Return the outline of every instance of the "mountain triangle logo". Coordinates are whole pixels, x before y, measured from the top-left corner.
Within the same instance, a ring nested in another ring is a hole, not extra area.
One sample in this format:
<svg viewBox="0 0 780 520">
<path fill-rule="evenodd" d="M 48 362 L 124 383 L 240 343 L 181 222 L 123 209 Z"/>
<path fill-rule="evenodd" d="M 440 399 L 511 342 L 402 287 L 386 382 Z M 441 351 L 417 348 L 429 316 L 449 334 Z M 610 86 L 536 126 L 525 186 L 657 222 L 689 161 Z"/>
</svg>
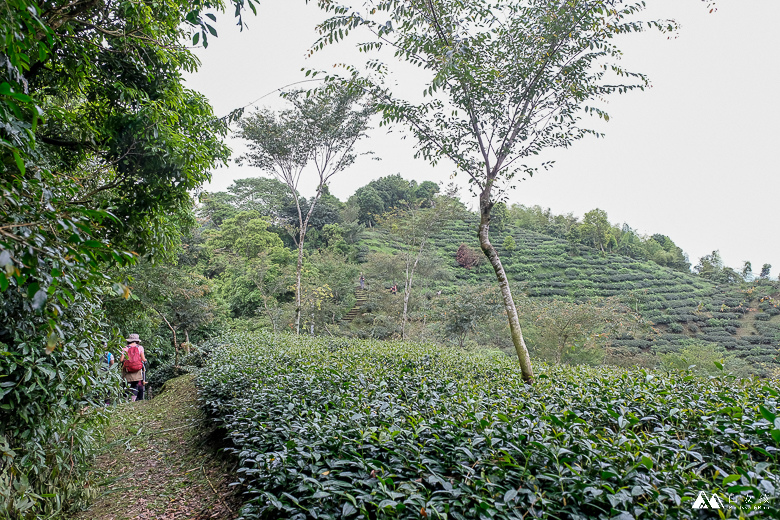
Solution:
<svg viewBox="0 0 780 520">
<path fill-rule="evenodd" d="M 697 498 L 694 502 L 692 506 L 693 509 L 721 509 L 724 507 L 722 501 L 718 495 L 713 493 L 710 496 L 708 500 L 707 495 L 704 491 L 700 491 L 700 492 Z"/>
</svg>

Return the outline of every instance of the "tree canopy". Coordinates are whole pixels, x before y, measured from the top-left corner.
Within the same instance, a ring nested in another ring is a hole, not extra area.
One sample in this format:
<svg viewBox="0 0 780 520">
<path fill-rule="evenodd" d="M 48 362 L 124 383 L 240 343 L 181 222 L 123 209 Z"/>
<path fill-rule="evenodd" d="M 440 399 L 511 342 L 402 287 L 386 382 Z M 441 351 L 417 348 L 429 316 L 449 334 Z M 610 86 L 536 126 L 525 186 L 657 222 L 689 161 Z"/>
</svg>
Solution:
<svg viewBox="0 0 780 520">
<path fill-rule="evenodd" d="M 100 303 L 110 293 L 129 296 L 129 287 L 110 283 L 110 266 L 131 264 L 140 256 L 158 259 L 171 258 L 185 228 L 193 225 L 191 191 L 209 179 L 211 169 L 230 155 L 222 141 L 227 129 L 226 122 L 215 117 L 205 97 L 184 87 L 181 73 L 195 71 L 199 62 L 186 45 L 193 39 L 207 43 L 206 34 L 217 34 L 210 22 L 226 4 L 236 8 L 239 24 L 244 7 L 254 8 L 255 0 L 137 1 L 7 0 L 0 18 L 0 348 L 0 446 L 13 446 L 0 463 L 4 486 L 16 490 L 0 510 L 11 515 L 31 514 L 40 503 L 62 504 L 62 496 L 48 494 L 54 481 L 65 488 L 75 459 L 84 455 L 73 435 L 92 436 L 89 423 L 98 417 L 86 418 L 77 411 L 98 401 L 108 382 L 96 376 L 97 352 L 111 337 Z"/>
<path fill-rule="evenodd" d="M 353 164 L 357 156 L 354 148 L 357 141 L 365 137 L 369 118 L 374 109 L 371 101 L 366 101 L 363 93 L 347 83 L 334 83 L 312 93 L 297 91 L 283 94 L 291 102 L 292 107 L 276 113 L 269 110 L 259 110 L 240 121 L 239 136 L 247 141 L 250 151 L 239 159 L 272 175 L 286 186 L 295 218 L 288 220 L 290 234 L 298 248 L 298 260 L 296 278 L 296 332 L 300 331 L 302 296 L 303 255 L 306 235 L 318 202 L 327 189 L 330 179 Z M 299 198 L 299 186 L 308 166 L 313 166 L 316 184 L 315 195 L 308 201 Z"/>
<path fill-rule="evenodd" d="M 357 46 L 366 53 L 390 47 L 396 58 L 422 68 L 427 74 L 423 101 L 410 101 L 377 79 L 393 71 L 377 57 L 368 62 L 364 83 L 380 101 L 385 123 L 403 123 L 416 137 L 417 155 L 434 163 L 446 157 L 465 175 L 480 200 L 481 221 L 478 235 L 483 252 L 492 265 L 501 288 L 518 357 L 526 380 L 533 381 L 533 373 L 504 268 L 489 238 L 492 207 L 501 200 L 501 192 L 516 183 L 516 177 L 531 176 L 539 167 L 527 161 L 546 148 L 567 147 L 588 134 L 600 135 L 582 121 L 588 113 L 610 120 L 601 103 L 605 96 L 648 87 L 649 81 L 644 74 L 627 70 L 620 64 L 621 53 L 614 36 L 648 30 L 675 31 L 675 22 L 638 19 L 645 3 L 620 0 L 599 0 L 555 3 L 530 0 L 499 0 L 487 3 L 477 0 L 443 0 L 427 1 L 373 0 L 360 10 L 328 1 L 322 4 L 333 16 L 320 25 L 322 35 L 315 49 L 343 39 L 356 28 L 367 28 L 374 38 Z M 347 67 L 356 77 L 364 73 L 361 67 Z"/>
</svg>

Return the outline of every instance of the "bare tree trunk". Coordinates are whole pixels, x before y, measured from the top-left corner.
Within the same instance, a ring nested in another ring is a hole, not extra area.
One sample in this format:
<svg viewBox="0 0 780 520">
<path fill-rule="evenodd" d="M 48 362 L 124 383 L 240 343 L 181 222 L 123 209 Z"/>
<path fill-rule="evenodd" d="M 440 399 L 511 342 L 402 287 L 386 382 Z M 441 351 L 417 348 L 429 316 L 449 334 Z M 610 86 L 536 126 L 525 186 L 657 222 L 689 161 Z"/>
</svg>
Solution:
<svg viewBox="0 0 780 520">
<path fill-rule="evenodd" d="M 161 312 L 156 309 L 151 308 L 157 312 L 172 332 L 173 336 L 173 341 L 175 353 L 175 366 L 179 366 L 179 347 L 175 329 L 165 317 Z"/>
<path fill-rule="evenodd" d="M 302 305 L 301 299 L 302 277 L 303 249 L 305 234 L 304 228 L 302 224 L 301 228 L 298 251 L 297 269 L 296 276 L 296 334 L 300 334 L 301 309 Z"/>
<path fill-rule="evenodd" d="M 403 312 L 402 327 L 402 340 L 406 340 L 405 327 L 408 317 L 408 302 L 410 297 L 414 274 L 420 258 L 424 249 L 425 240 L 422 240 L 417 256 L 415 258 L 414 263 L 410 266 L 410 259 L 407 255 L 406 270 L 406 277 Z"/>
<path fill-rule="evenodd" d="M 190 342 L 187 329 L 186 331 L 185 329 L 185 342 L 186 348 L 185 346 L 186 354 L 190 354 Z"/>
<path fill-rule="evenodd" d="M 493 267 L 497 277 L 509 323 L 513 343 L 515 347 L 520 365 L 523 379 L 527 383 L 532 384 L 534 379 L 533 371 L 529 353 L 524 341 L 517 311 L 511 292 L 506 274 L 497 252 L 489 239 L 490 211 L 493 205 L 490 201 L 490 192 L 491 184 L 489 181 L 480 196 L 480 209 L 481 219 L 478 233 L 481 249 Z"/>
<path fill-rule="evenodd" d="M 274 333 L 274 335 L 277 331 L 277 329 L 276 322 L 273 315 L 268 306 L 267 299 L 267 297 L 263 296 L 263 300 L 264 308 L 270 320 L 272 325 L 272 329 Z"/>
<path fill-rule="evenodd" d="M 407 320 L 408 303 L 410 292 L 409 282 L 407 279 L 407 285 L 405 289 L 404 301 L 402 323 L 402 340 L 406 340 L 405 328 Z"/>
<path fill-rule="evenodd" d="M 173 339 L 175 350 L 175 366 L 179 366 L 179 346 L 177 340 L 176 333 L 175 329 L 171 327 L 171 328 L 173 335 Z"/>
<path fill-rule="evenodd" d="M 410 295 L 411 289 L 411 281 L 409 259 L 407 256 L 406 269 L 406 275 L 404 293 L 403 307 L 402 322 L 402 340 L 406 340 L 405 328 L 407 320 L 408 307 L 408 303 Z M 413 275 L 413 269 L 412 271 L 412 277 Z"/>
</svg>

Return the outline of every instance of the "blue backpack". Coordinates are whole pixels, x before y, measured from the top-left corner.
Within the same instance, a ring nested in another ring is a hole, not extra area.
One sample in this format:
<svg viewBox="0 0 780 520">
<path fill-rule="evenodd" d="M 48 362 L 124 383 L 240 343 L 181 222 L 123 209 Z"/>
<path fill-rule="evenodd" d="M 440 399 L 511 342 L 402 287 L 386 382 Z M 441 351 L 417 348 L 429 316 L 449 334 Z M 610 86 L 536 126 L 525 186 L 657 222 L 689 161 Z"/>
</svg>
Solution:
<svg viewBox="0 0 780 520">
<path fill-rule="evenodd" d="M 112 353 L 110 352 L 105 352 L 102 357 L 101 361 L 102 363 L 101 370 L 106 371 L 110 369 L 112 363 L 113 357 Z"/>
</svg>

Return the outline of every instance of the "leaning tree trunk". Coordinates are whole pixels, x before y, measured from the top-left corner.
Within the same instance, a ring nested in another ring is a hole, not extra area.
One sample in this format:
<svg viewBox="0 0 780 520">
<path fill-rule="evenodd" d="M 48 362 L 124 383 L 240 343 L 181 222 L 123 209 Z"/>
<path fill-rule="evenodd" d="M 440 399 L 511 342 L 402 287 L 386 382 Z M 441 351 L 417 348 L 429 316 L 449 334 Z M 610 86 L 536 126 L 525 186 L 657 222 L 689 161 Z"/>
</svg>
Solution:
<svg viewBox="0 0 780 520">
<path fill-rule="evenodd" d="M 497 277 L 509 323 L 513 343 L 517 353 L 523 379 L 527 383 L 533 383 L 534 377 L 530 356 L 523 337 L 515 304 L 511 292 L 506 274 L 497 252 L 489 239 L 490 211 L 493 205 L 490 199 L 490 182 L 488 182 L 487 187 L 480 195 L 480 209 L 481 219 L 478 233 L 481 249 L 494 269 Z"/>
<path fill-rule="evenodd" d="M 162 313 L 156 309 L 152 308 L 164 320 L 166 324 L 172 332 L 173 338 L 173 342 L 175 357 L 175 366 L 179 366 L 179 346 L 177 340 L 176 330 L 170 323 Z"/>
<path fill-rule="evenodd" d="M 300 335 L 300 328 L 302 305 L 301 301 L 302 277 L 303 251 L 303 247 L 304 233 L 301 233 L 300 238 L 298 254 L 296 280 L 296 334 Z"/>
</svg>

